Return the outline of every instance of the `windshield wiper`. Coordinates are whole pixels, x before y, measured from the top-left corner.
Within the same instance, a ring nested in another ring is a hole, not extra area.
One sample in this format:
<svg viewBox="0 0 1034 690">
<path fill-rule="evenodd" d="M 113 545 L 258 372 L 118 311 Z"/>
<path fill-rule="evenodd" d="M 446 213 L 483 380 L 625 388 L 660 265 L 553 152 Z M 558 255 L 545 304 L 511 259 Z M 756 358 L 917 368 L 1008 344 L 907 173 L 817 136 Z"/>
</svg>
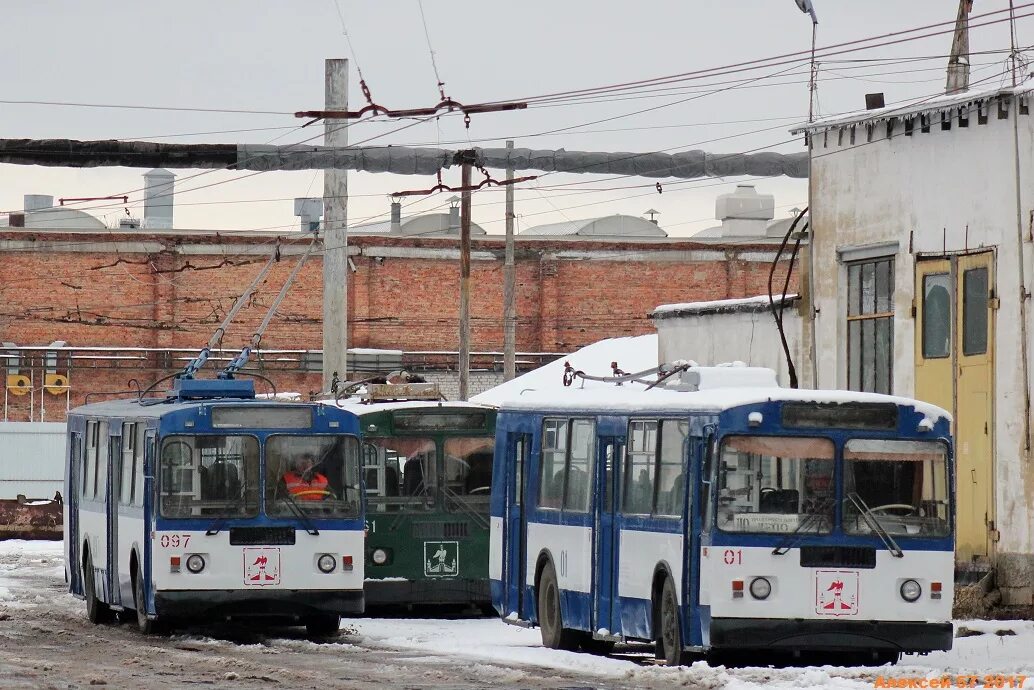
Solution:
<svg viewBox="0 0 1034 690">
<path fill-rule="evenodd" d="M 854 505 L 869 526 L 871 530 L 877 534 L 894 557 L 903 558 L 903 552 L 890 535 L 880 523 L 878 519 L 872 515 L 871 511 L 861 498 L 856 492 L 849 492 L 847 497 Z"/>
<path fill-rule="evenodd" d="M 489 528 L 489 522 L 485 520 L 483 516 L 477 512 L 471 504 L 458 493 L 452 490 L 447 487 L 443 487 L 446 499 L 452 499 L 461 509 L 464 512 L 480 526 L 485 529 Z"/>
<path fill-rule="evenodd" d="M 804 531 L 806 527 L 810 527 L 812 523 L 816 522 L 821 518 L 825 517 L 825 512 L 835 501 L 831 498 L 827 498 L 824 502 L 819 505 L 816 510 L 805 517 L 791 533 L 778 543 L 771 553 L 774 555 L 783 555 L 789 551 L 798 540 L 797 537 Z"/>
<path fill-rule="evenodd" d="M 284 495 L 289 506 L 302 522 L 305 529 L 308 534 L 314 536 L 318 536 L 319 532 L 314 523 L 299 505 L 288 490 Z"/>
</svg>

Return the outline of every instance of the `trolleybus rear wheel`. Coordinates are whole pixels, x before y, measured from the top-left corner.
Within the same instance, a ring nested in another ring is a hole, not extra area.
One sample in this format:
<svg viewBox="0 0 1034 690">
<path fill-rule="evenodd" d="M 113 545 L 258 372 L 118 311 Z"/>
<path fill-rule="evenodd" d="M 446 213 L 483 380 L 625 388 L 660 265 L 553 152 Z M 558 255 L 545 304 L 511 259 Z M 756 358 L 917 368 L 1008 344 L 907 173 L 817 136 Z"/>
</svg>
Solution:
<svg viewBox="0 0 1034 690">
<path fill-rule="evenodd" d="M 83 581 L 84 585 L 88 620 L 95 625 L 111 622 L 114 618 L 114 613 L 108 605 L 97 598 L 96 591 L 95 575 L 90 554 L 87 552 L 84 557 L 83 568 Z"/>
<path fill-rule="evenodd" d="M 674 586 L 670 577 L 665 580 L 662 590 L 660 606 L 660 616 L 657 629 L 656 656 L 665 660 L 669 666 L 682 665 L 687 660 L 687 656 L 683 649 L 681 633 L 679 609 Z"/>
<path fill-rule="evenodd" d="M 307 618 L 305 621 L 306 631 L 310 637 L 330 637 L 338 634 L 340 628 L 341 616 L 336 614 L 319 614 Z"/>
<path fill-rule="evenodd" d="M 578 641 L 573 631 L 565 629 L 563 625 L 560 601 L 560 595 L 555 573 L 552 564 L 547 562 L 542 571 L 537 589 L 538 599 L 538 619 L 542 638 L 543 646 L 554 649 L 561 649 L 573 651 L 577 649 Z"/>
</svg>

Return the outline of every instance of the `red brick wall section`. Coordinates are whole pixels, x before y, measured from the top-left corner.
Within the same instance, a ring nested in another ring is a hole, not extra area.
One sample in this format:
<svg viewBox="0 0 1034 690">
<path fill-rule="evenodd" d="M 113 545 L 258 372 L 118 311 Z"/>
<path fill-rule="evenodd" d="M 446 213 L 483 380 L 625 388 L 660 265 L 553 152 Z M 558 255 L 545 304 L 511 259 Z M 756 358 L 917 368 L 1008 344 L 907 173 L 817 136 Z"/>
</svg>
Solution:
<svg viewBox="0 0 1034 690">
<path fill-rule="evenodd" d="M 46 345 L 58 339 L 75 346 L 173 348 L 202 348 L 234 302 L 267 261 L 271 238 L 177 237 L 113 233 L 98 235 L 5 231 L 0 241 L 36 238 L 36 246 L 0 249 L 0 339 L 22 345 Z M 743 260 L 744 255 L 773 247 L 700 245 L 691 242 L 631 243 L 544 240 L 518 243 L 517 281 L 518 351 L 570 351 L 603 338 L 654 332 L 647 314 L 659 304 L 750 296 L 767 292 L 768 264 Z M 349 275 L 350 346 L 387 349 L 456 351 L 458 344 L 458 261 L 443 252 L 458 248 L 456 239 L 353 237 L 349 244 L 361 252 L 351 257 L 356 270 Z M 304 267 L 260 344 L 263 349 L 321 349 L 322 269 L 318 253 Z M 474 252 L 491 252 L 496 259 L 472 261 L 471 290 L 472 351 L 502 350 L 502 240 L 475 240 Z M 237 349 L 249 341 L 297 260 L 285 250 L 302 251 L 307 240 L 286 241 L 283 257 L 225 333 L 221 346 Z M 122 390 L 130 377 L 146 383 L 167 372 L 155 358 L 147 368 L 98 369 L 80 362 L 72 373 L 73 405 L 82 402 L 88 390 Z M 158 240 L 166 247 L 158 252 L 68 251 L 88 241 L 103 243 Z M 319 375 L 275 373 L 278 387 L 304 392 L 319 388 Z M 431 250 L 430 258 L 374 257 L 382 248 Z M 208 245 L 204 253 L 180 253 L 178 244 Z M 13 400 L 8 396 L 8 410 L 28 410 L 28 398 Z M 726 259 L 689 258 L 690 251 L 712 254 L 724 251 Z M 251 254 L 228 253 L 227 246 L 255 245 Z M 64 408 L 64 399 L 45 394 L 45 405 Z M 616 250 L 635 251 L 632 259 L 610 258 Z M 777 270 L 777 286 L 781 289 L 786 263 Z M 579 257 L 565 258 L 559 251 L 578 249 Z"/>
</svg>

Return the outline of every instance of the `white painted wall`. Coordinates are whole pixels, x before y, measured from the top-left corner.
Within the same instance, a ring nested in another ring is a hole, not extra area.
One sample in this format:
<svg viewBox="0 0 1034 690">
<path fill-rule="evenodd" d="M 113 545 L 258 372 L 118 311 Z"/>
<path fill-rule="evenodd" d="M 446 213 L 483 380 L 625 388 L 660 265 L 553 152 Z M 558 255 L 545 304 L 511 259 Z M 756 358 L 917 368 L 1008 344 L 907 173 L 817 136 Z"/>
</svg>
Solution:
<svg viewBox="0 0 1034 690">
<path fill-rule="evenodd" d="M 915 253 L 937 253 L 989 248 L 996 249 L 996 292 L 1001 298 L 996 320 L 995 355 L 996 508 L 1001 537 L 998 553 L 1034 554 L 1034 470 L 1024 434 L 1025 390 L 1031 388 L 1021 369 L 1021 294 L 1030 294 L 1032 274 L 1030 228 L 1034 200 L 1034 117 L 1010 110 L 1008 119 L 998 119 L 997 106 L 991 103 L 987 124 L 978 124 L 976 106 L 970 106 L 968 127 L 960 128 L 956 116 L 950 130 L 942 130 L 937 114 L 928 133 L 920 132 L 918 119 L 912 136 L 904 136 L 904 125 L 898 121 L 892 138 L 888 140 L 886 123 L 875 124 L 872 142 L 868 142 L 865 125 L 856 126 L 854 146 L 846 130 L 841 143 L 836 129 L 814 136 L 812 155 L 812 214 L 818 386 L 839 389 L 846 385 L 846 271 L 838 260 L 837 251 L 895 241 L 894 393 L 910 397 L 914 392 L 914 322 L 912 314 Z M 1021 193 L 1017 218 L 1014 123 L 1018 123 Z M 1028 353 L 1032 306 L 1027 299 Z M 1023 239 L 1022 252 L 1017 249 L 1019 224 Z M 1023 286 L 1020 279 L 1021 256 L 1026 273 Z"/>
<path fill-rule="evenodd" d="M 57 491 L 63 491 L 64 464 L 66 425 L 62 422 L 0 422 L 0 499 L 14 499 L 20 493 L 30 498 L 52 498 Z"/>
<path fill-rule="evenodd" d="M 739 360 L 751 366 L 771 368 L 776 371 L 780 386 L 789 387 L 788 367 L 773 316 L 763 305 L 757 311 L 695 315 L 670 315 L 659 318 L 655 315 L 653 321 L 658 333 L 659 361 L 669 363 L 677 359 L 694 360 L 700 365 L 709 366 Z M 803 356 L 801 320 L 796 305 L 790 305 L 783 310 L 783 324 L 789 348 L 802 386 L 811 379 Z"/>
</svg>

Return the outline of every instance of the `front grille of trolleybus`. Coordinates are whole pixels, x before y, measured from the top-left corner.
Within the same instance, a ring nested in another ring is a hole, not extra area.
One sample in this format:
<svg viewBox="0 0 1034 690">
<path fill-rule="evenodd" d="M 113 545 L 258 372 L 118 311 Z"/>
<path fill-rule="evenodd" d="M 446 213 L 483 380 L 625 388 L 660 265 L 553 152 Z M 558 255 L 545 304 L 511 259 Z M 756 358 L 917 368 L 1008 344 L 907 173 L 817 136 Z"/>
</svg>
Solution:
<svg viewBox="0 0 1034 690">
<path fill-rule="evenodd" d="M 867 569 L 875 568 L 876 562 L 876 549 L 871 547 L 823 546 L 803 546 L 800 550 L 800 567 L 841 567 Z"/>
<path fill-rule="evenodd" d="M 262 545 L 294 545 L 296 541 L 294 527 L 232 527 L 229 531 L 230 545 L 243 545 L 247 546 Z"/>
<path fill-rule="evenodd" d="M 469 534 L 468 522 L 455 522 L 439 521 L 437 522 L 417 522 L 412 525 L 412 533 L 414 538 L 466 538 Z"/>
</svg>

